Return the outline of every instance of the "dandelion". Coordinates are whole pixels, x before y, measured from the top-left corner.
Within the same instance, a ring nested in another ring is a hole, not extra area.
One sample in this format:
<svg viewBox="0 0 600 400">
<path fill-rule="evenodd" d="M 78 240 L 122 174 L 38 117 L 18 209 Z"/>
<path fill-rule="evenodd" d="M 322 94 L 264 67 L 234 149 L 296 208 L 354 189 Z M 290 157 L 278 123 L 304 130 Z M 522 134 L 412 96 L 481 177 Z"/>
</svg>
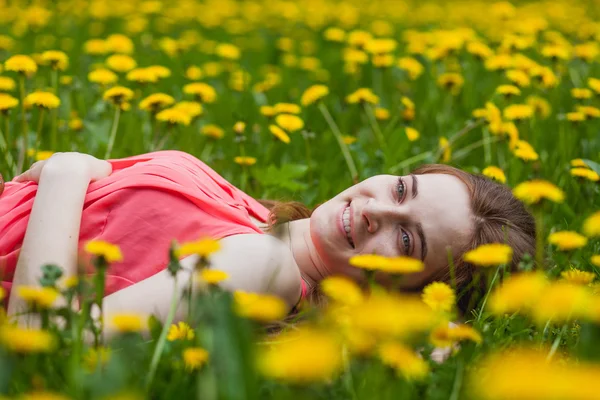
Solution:
<svg viewBox="0 0 600 400">
<path fill-rule="evenodd" d="M 287 144 L 289 144 L 291 140 L 287 133 L 282 129 L 279 127 L 275 125 L 269 125 L 269 131 L 278 139 Z"/>
<path fill-rule="evenodd" d="M 257 160 L 255 157 L 241 156 L 237 156 L 233 159 L 235 163 L 243 166 L 252 166 L 252 165 L 256 164 Z"/>
<path fill-rule="evenodd" d="M 379 108 L 375 108 L 374 113 L 376 119 L 382 121 L 388 120 L 390 117 L 390 111 L 384 108 L 378 107 Z"/>
<path fill-rule="evenodd" d="M 600 175 L 594 171 L 590 169 L 586 168 L 572 168 L 569 173 L 573 176 L 583 178 L 591 181 L 596 182 L 600 180 Z"/>
<path fill-rule="evenodd" d="M 181 109 L 176 107 L 173 107 L 162 110 L 155 115 L 157 120 L 169 123 L 171 125 L 182 125 L 186 126 L 190 125 L 192 118 L 190 115 Z"/>
<path fill-rule="evenodd" d="M 118 77 L 115 73 L 110 70 L 104 68 L 100 68 L 92 71 L 88 74 L 88 79 L 90 82 L 97 83 L 104 86 L 112 84 L 118 82 Z"/>
<path fill-rule="evenodd" d="M 586 116 L 584 113 L 577 111 L 575 112 L 570 112 L 566 113 L 566 117 L 568 121 L 573 122 L 582 122 L 586 120 Z"/>
<path fill-rule="evenodd" d="M 458 94 L 464 84 L 464 79 L 461 74 L 455 73 L 444 73 L 439 76 L 437 80 L 439 86 L 448 90 L 453 94 Z"/>
<path fill-rule="evenodd" d="M 201 133 L 204 135 L 214 139 L 220 139 L 224 137 L 224 130 L 218 126 L 213 124 L 208 124 L 210 125 L 206 125 L 201 128 Z"/>
<path fill-rule="evenodd" d="M 111 321 L 115 329 L 121 333 L 131 333 L 138 332 L 144 329 L 145 325 L 143 318 L 137 314 L 124 313 L 120 313 L 112 316 Z"/>
<path fill-rule="evenodd" d="M 50 332 L 43 330 L 23 328 L 6 324 L 0 327 L 0 342 L 8 349 L 14 352 L 27 354 L 48 352 L 54 349 L 56 342 L 54 337 Z"/>
<path fill-rule="evenodd" d="M 60 84 L 64 86 L 68 86 L 72 85 L 73 81 L 73 77 L 68 75 L 64 75 L 60 77 L 59 82 Z"/>
<path fill-rule="evenodd" d="M 543 180 L 530 180 L 532 181 L 523 182 L 516 186 L 513 190 L 515 197 L 528 204 L 534 204 L 539 202 L 543 199 L 546 199 L 556 203 L 561 203 L 564 201 L 565 195 L 563 191 L 550 182 Z"/>
<path fill-rule="evenodd" d="M 131 81 L 144 84 L 149 83 L 154 83 L 158 81 L 158 77 L 155 72 L 147 68 L 135 68 L 127 73 L 126 78 L 129 81 Z"/>
<path fill-rule="evenodd" d="M 596 275 L 593 273 L 576 269 L 572 269 L 570 270 L 561 272 L 561 277 L 568 282 L 572 284 L 579 285 L 584 285 L 584 286 L 589 284 L 594 280 Z"/>
<path fill-rule="evenodd" d="M 363 300 L 364 296 L 359 286 L 353 281 L 348 278 L 340 276 L 330 276 L 323 280 L 320 285 L 322 291 L 330 298 L 338 303 L 351 305 L 359 303 Z"/>
<path fill-rule="evenodd" d="M 29 76 L 33 75 L 37 70 L 37 65 L 34 60 L 30 57 L 25 55 L 14 55 L 5 61 L 4 66 L 7 71 L 12 71 L 20 73 L 24 75 Z"/>
<path fill-rule="evenodd" d="M 518 96 L 521 94 L 521 90 L 517 87 L 512 85 L 501 85 L 496 88 L 496 93 L 503 95 L 507 97 L 514 96 Z"/>
<path fill-rule="evenodd" d="M 465 261 L 481 267 L 487 267 L 508 264 L 512 261 L 513 252 L 511 247 L 505 244 L 495 243 L 481 245 L 473 250 L 467 251 L 463 257 Z"/>
<path fill-rule="evenodd" d="M 342 29 L 335 27 L 328 27 L 323 34 L 325 40 L 333 42 L 341 43 L 345 41 L 346 37 L 346 32 Z"/>
<path fill-rule="evenodd" d="M 44 64 L 50 65 L 53 70 L 58 70 L 63 71 L 67 69 L 69 61 L 68 56 L 64 52 L 60 51 L 50 50 L 51 51 L 46 51 L 42 53 L 41 58 Z"/>
<path fill-rule="evenodd" d="M 349 135 L 343 135 L 342 138 L 343 143 L 347 145 L 350 145 L 356 142 L 357 141 L 357 137 Z"/>
<path fill-rule="evenodd" d="M 183 243 L 176 249 L 176 254 L 179 259 L 186 257 L 193 254 L 196 254 L 204 258 L 208 257 L 212 254 L 220 250 L 221 246 L 218 241 L 210 238 L 202 238 L 196 241 Z"/>
<path fill-rule="evenodd" d="M 128 54 L 132 54 L 134 51 L 134 45 L 132 40 L 128 37 L 122 34 L 111 34 L 106 40 L 106 45 L 109 51 L 116 53 Z"/>
<path fill-rule="evenodd" d="M 547 278 L 542 274 L 538 272 L 532 273 L 522 273 L 511 276 L 502 283 L 490 296 L 488 304 L 489 309 L 493 314 L 500 315 L 517 312 L 524 309 L 528 309 L 537 304 L 543 290 L 548 283 Z"/>
<path fill-rule="evenodd" d="M 105 241 L 97 240 L 91 240 L 86 243 L 84 248 L 88 253 L 93 254 L 97 256 L 102 257 L 109 263 L 118 262 L 122 261 L 123 257 L 119 246 L 109 243 Z"/>
<path fill-rule="evenodd" d="M 447 138 L 443 136 L 439 138 L 439 144 L 440 150 L 442 153 L 442 162 L 446 163 L 450 161 L 452 152 L 450 144 Z"/>
<path fill-rule="evenodd" d="M 524 104 L 514 104 L 506 107 L 503 111 L 503 115 L 505 119 L 512 120 L 522 120 L 531 118 L 533 115 L 533 109 L 530 105 Z"/>
<path fill-rule="evenodd" d="M 549 243 L 557 246 L 560 250 L 564 251 L 568 251 L 577 249 L 583 247 L 587 244 L 588 239 L 584 236 L 572 231 L 558 231 L 560 232 L 555 232 L 549 235 L 548 239 Z"/>
<path fill-rule="evenodd" d="M 586 118 L 600 118 L 600 109 L 596 107 L 590 106 L 584 106 L 578 105 L 577 107 L 576 105 L 577 112 L 584 114 Z"/>
<path fill-rule="evenodd" d="M 239 121 L 234 124 L 233 129 L 236 134 L 241 135 L 243 134 L 246 128 L 246 126 L 245 122 Z"/>
<path fill-rule="evenodd" d="M 419 380 L 423 379 L 428 375 L 429 371 L 428 365 L 416 352 L 402 344 L 394 342 L 389 342 L 380 346 L 379 351 L 379 356 L 383 363 L 395 369 L 399 375 L 401 375 L 408 380 Z"/>
<path fill-rule="evenodd" d="M 229 278 L 229 276 L 226 272 L 218 270 L 208 269 L 204 268 L 199 272 L 199 276 L 201 280 L 211 285 L 215 285 Z"/>
<path fill-rule="evenodd" d="M 420 134 L 419 131 L 414 128 L 410 127 L 406 126 L 408 127 L 405 127 L 405 133 L 407 137 L 408 140 L 412 142 L 417 140 L 420 138 Z"/>
<path fill-rule="evenodd" d="M 50 287 L 21 286 L 17 288 L 17 294 L 31 306 L 35 308 L 47 309 L 51 307 L 59 296 L 59 292 L 55 289 Z"/>
<path fill-rule="evenodd" d="M 329 94 L 329 88 L 324 85 L 313 85 L 304 91 L 301 97 L 300 103 L 305 107 L 309 105 L 313 104 L 321 100 Z"/>
<path fill-rule="evenodd" d="M 600 211 L 599 211 L 586 218 L 583 224 L 583 232 L 586 236 L 591 237 L 600 237 Z"/>
<path fill-rule="evenodd" d="M 600 267 L 600 255 L 594 255 L 590 258 L 590 262 L 595 266 Z"/>
<path fill-rule="evenodd" d="M 597 94 L 600 94 L 600 79 L 590 77 L 587 82 L 589 87 Z"/>
<path fill-rule="evenodd" d="M 261 114 L 265 116 L 266 117 L 272 117 L 276 115 L 276 112 L 274 107 L 272 106 L 261 106 L 259 110 Z"/>
<path fill-rule="evenodd" d="M 288 132 L 294 132 L 303 128 L 304 126 L 304 121 L 299 117 L 295 115 L 291 114 L 280 114 L 275 117 L 275 121 L 278 126 L 282 128 Z"/>
<path fill-rule="evenodd" d="M 364 103 L 368 103 L 375 104 L 379 103 L 379 97 L 374 94 L 369 88 L 360 88 L 346 97 L 346 102 L 351 104 Z"/>
<path fill-rule="evenodd" d="M 105 91 L 103 95 L 103 99 L 116 105 L 120 105 L 132 99 L 134 95 L 133 91 L 131 89 L 121 86 L 116 86 Z"/>
<path fill-rule="evenodd" d="M 508 70 L 505 74 L 509 81 L 521 87 L 526 87 L 530 86 L 531 80 L 530 82 L 530 77 L 524 71 L 516 69 L 512 69 L 514 70 Z"/>
<path fill-rule="evenodd" d="M 541 324 L 547 321 L 552 321 L 558 323 L 563 323 L 575 318 L 588 318 L 592 301 L 591 293 L 585 286 L 575 285 L 566 281 L 556 281 L 545 287 L 540 294 L 539 303 L 530 310 L 532 316 L 537 322 Z"/>
<path fill-rule="evenodd" d="M 169 329 L 167 336 L 167 341 L 186 340 L 190 340 L 194 339 L 195 335 L 194 330 L 185 322 L 181 321 L 176 324 L 172 324 Z"/>
<path fill-rule="evenodd" d="M 192 101 L 183 101 L 176 103 L 173 107 L 181 110 L 189 115 L 192 119 L 202 115 L 203 111 L 202 105 L 200 103 Z"/>
<path fill-rule="evenodd" d="M 406 72 L 411 80 L 416 80 L 423 73 L 424 69 L 423 65 L 418 61 L 414 58 L 410 57 L 402 57 L 397 60 L 397 66 Z"/>
<path fill-rule="evenodd" d="M 155 75 L 156 77 L 161 78 L 166 78 L 170 76 L 171 76 L 171 70 L 168 68 L 161 65 L 153 65 L 146 68 L 149 72 Z"/>
<path fill-rule="evenodd" d="M 422 297 L 423 302 L 429 306 L 433 311 L 450 312 L 455 304 L 456 296 L 451 287 L 445 283 L 441 282 L 433 282 L 425 287 L 423 290 Z"/>
<path fill-rule="evenodd" d="M 437 347 L 449 347 L 457 342 L 467 340 L 473 341 L 475 343 L 481 343 L 482 339 L 481 335 L 475 329 L 470 326 L 463 324 L 456 325 L 447 323 L 446 322 L 441 324 L 432 331 L 429 338 L 432 344 Z"/>
<path fill-rule="evenodd" d="M 114 54 L 106 59 L 106 65 L 112 70 L 120 73 L 124 73 L 134 69 L 137 65 L 137 62 L 131 57 L 127 55 L 121 54 Z"/>
<path fill-rule="evenodd" d="M 148 96 L 142 100 L 139 104 L 139 108 L 143 110 L 155 113 L 160 109 L 171 105 L 175 103 L 174 97 L 163 93 L 156 93 Z"/>
<path fill-rule="evenodd" d="M 487 166 L 482 172 L 482 174 L 501 183 L 506 183 L 506 177 L 503 171 L 499 167 L 493 166 Z"/>
<path fill-rule="evenodd" d="M 209 357 L 209 353 L 205 349 L 198 347 L 192 347 L 186 348 L 183 352 L 183 358 L 186 369 L 190 370 L 190 371 L 199 369 L 203 365 L 208 361 Z"/>
<path fill-rule="evenodd" d="M 8 77 L 6 77 L 0 76 L 0 91 L 3 92 L 7 92 L 14 91 L 16 87 L 16 84 L 14 80 Z"/>
<path fill-rule="evenodd" d="M 49 92 L 37 91 L 30 94 L 25 97 L 24 101 L 27 106 L 37 106 L 48 110 L 58 108 L 60 104 L 60 100 L 57 96 Z"/>
<path fill-rule="evenodd" d="M 84 44 L 84 53 L 92 55 L 103 55 L 109 52 L 108 45 L 105 40 L 101 39 L 89 39 Z"/>
<path fill-rule="evenodd" d="M 216 99 L 217 95 L 215 89 L 211 86 L 205 83 L 201 82 L 195 82 L 185 85 L 183 89 L 184 93 L 194 95 L 199 102 L 204 103 L 213 103 Z"/>
<path fill-rule="evenodd" d="M 110 359 L 111 353 L 110 348 L 102 347 L 98 347 L 96 348 L 90 348 L 87 353 L 83 357 L 83 361 L 86 368 L 89 372 L 94 372 L 99 365 L 101 367 L 106 365 Z"/>
<path fill-rule="evenodd" d="M 9 95 L 2 93 L 0 93 L 0 113 L 5 114 L 11 109 L 16 107 L 19 103 L 18 99 L 15 98 Z"/>
<path fill-rule="evenodd" d="M 551 107 L 549 102 L 541 97 L 535 96 L 528 96 L 526 100 L 526 104 L 527 104 L 533 108 L 535 114 L 540 116 L 542 118 L 546 118 L 550 115 L 551 111 Z"/>
<path fill-rule="evenodd" d="M 592 97 L 592 92 L 590 89 L 584 88 L 574 88 L 572 89 L 571 90 L 571 96 L 576 99 L 588 99 Z"/>
<path fill-rule="evenodd" d="M 342 355 L 340 346 L 336 338 L 331 333 L 313 328 L 303 327 L 298 330 L 289 330 L 277 336 L 276 340 L 268 344 L 268 347 L 260 349 L 257 358 L 257 366 L 260 372 L 267 377 L 293 383 L 305 383 L 328 381 L 342 368 Z"/>
<path fill-rule="evenodd" d="M 350 265 L 367 270 L 379 270 L 391 273 L 410 273 L 422 271 L 425 265 L 419 260 L 414 258 L 401 256 L 399 257 L 388 257 L 372 254 L 362 254 L 360 255 L 352 256 L 349 261 Z"/>
<path fill-rule="evenodd" d="M 266 294 L 251 293 L 238 290 L 234 292 L 234 311 L 240 316 L 262 322 L 269 322 L 283 318 L 287 312 L 287 307 L 284 301 L 277 296 Z"/>
</svg>

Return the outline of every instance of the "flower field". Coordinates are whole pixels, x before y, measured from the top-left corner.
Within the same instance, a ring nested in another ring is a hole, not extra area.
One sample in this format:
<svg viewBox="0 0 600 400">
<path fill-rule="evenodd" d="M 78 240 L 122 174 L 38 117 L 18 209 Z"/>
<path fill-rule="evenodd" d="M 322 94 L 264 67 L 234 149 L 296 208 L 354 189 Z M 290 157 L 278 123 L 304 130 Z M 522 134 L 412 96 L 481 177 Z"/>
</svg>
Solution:
<svg viewBox="0 0 600 400">
<path fill-rule="evenodd" d="M 119 158 L 164 149 L 183 150 L 203 160 L 230 182 L 255 198 L 296 200 L 313 207 L 367 177 L 379 174 L 404 175 L 423 163 L 445 163 L 507 184 L 536 218 L 538 247 L 513 272 L 505 268 L 513 249 L 501 243 L 481 246 L 465 254 L 465 261 L 477 267 L 473 285 L 486 281 L 488 289 L 462 314 L 457 305 L 465 294 L 452 283 L 433 282 L 419 294 L 389 292 L 372 283 L 367 290 L 340 276 L 322 281 L 323 305 L 303 304 L 297 317 L 285 319 L 284 301 L 272 296 L 221 290 L 218 285 L 228 275 L 205 267 L 220 244 L 206 239 L 172 248 L 169 269 L 175 280 L 182 279 L 177 255 L 201 255 L 185 300 L 189 306 L 185 322 L 173 323 L 174 310 L 162 321 L 150 315 L 123 314 L 92 318 L 92 309 L 100 309 L 105 271 L 122 256 L 118 247 L 105 242 L 87 243 L 98 273 L 89 279 L 62 276 L 58 266 L 44 266 L 43 287 L 14 288 L 41 322 L 39 327 L 17 327 L 3 313 L 0 317 L 0 397 L 34 399 L 424 399 L 600 399 L 600 1 L 377 1 L 92 0 L 21 1 L 0 0 L 0 170 L 6 181 L 55 152 L 79 151 L 101 158 Z M 351 260 L 368 277 L 381 270 L 398 276 L 423 268 L 419 261 L 364 255 Z M 109 323 L 119 334 L 106 338 L 103 328 Z M 80 298 L 81 312 L 66 306 Z"/>
</svg>

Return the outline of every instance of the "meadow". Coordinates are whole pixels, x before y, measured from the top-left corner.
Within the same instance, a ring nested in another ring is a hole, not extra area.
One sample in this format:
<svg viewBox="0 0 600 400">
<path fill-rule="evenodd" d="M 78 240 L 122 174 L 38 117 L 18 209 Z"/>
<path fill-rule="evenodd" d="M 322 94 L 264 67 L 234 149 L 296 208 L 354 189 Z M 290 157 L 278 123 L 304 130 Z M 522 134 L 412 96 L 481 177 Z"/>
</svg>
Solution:
<svg viewBox="0 0 600 400">
<path fill-rule="evenodd" d="M 93 321 L 89 309 L 100 300 L 103 274 L 120 255 L 118 248 L 102 242 L 89 247 L 98 273 L 91 277 L 63 277 L 58 266 L 44 266 L 43 288 L 22 288 L 19 292 L 42 322 L 39 328 L 16 327 L 4 314 L 0 317 L 0 397 L 35 399 L 136 399 L 140 398 L 259 399 L 600 399 L 600 3 L 596 1 L 376 1 L 92 0 L 23 1 L 0 0 L 0 170 L 6 181 L 54 152 L 79 151 L 104 159 L 125 157 L 163 149 L 184 150 L 204 161 L 232 183 L 257 199 L 296 200 L 313 207 L 361 180 L 377 174 L 406 174 L 423 163 L 444 163 L 487 176 L 511 187 L 536 217 L 538 248 L 512 272 L 505 267 L 512 250 L 502 245 L 479 248 L 468 254 L 480 280 L 487 280 L 489 288 L 465 314 L 456 307 L 463 293 L 450 282 L 430 284 L 420 295 L 387 292 L 373 283 L 367 291 L 342 278 L 331 278 L 322 283 L 327 305 L 317 308 L 305 303 L 296 321 L 275 322 L 285 317 L 281 300 L 271 296 L 224 292 L 217 284 L 228 277 L 205 269 L 217 244 L 208 240 L 172 248 L 169 270 L 176 277 L 180 267 L 177 256 L 187 252 L 202 255 L 194 281 L 198 294 L 186 299 L 192 305 L 186 323 L 172 324 L 147 315 L 122 314 Z M 370 277 L 378 269 L 402 275 L 415 267 L 409 261 L 366 257 L 355 261 Z M 54 305 L 57 297 L 82 299 L 82 312 Z M 438 363 L 430 355 L 435 348 L 449 348 L 448 358 Z M 103 324 L 112 324 L 120 333 L 108 341 L 103 337 Z"/>
</svg>

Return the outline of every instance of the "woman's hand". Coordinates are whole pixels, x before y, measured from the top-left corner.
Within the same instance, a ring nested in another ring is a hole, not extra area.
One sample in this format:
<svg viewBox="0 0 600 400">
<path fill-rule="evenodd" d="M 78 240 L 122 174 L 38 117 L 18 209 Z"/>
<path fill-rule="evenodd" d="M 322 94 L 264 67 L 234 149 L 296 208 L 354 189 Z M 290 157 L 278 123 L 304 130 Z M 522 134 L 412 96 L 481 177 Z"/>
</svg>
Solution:
<svg viewBox="0 0 600 400">
<path fill-rule="evenodd" d="M 107 161 L 98 159 L 88 154 L 73 152 L 56 152 L 48 160 L 36 161 L 28 170 L 17 176 L 12 180 L 16 182 L 22 182 L 31 181 L 39 183 L 41 175 L 43 170 L 53 170 L 58 172 L 65 171 L 78 171 L 84 173 L 91 182 L 107 177 L 112 173 L 112 165 Z"/>
</svg>

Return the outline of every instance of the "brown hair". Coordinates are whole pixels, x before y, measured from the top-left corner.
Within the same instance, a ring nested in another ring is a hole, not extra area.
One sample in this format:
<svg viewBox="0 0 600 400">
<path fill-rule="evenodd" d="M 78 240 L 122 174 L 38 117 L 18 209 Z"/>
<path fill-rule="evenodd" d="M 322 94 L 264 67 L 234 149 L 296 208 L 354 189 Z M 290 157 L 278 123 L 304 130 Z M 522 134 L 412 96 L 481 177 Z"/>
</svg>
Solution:
<svg viewBox="0 0 600 400">
<path fill-rule="evenodd" d="M 510 269 L 515 270 L 522 257 L 526 254 L 534 255 L 535 249 L 535 220 L 522 203 L 514 197 L 509 187 L 491 180 L 484 176 L 472 174 L 444 164 L 426 164 L 411 172 L 416 175 L 431 174 L 446 174 L 454 176 L 461 180 L 466 186 L 469 192 L 474 223 L 474 228 L 471 238 L 466 246 L 453 256 L 454 272 L 454 280 L 449 267 L 441 269 L 433 278 L 433 280 L 456 284 L 457 293 L 461 294 L 458 305 L 461 311 L 465 314 L 475 304 L 477 299 L 486 289 L 486 279 L 478 279 L 474 282 L 476 267 L 463 260 L 463 254 L 467 251 L 487 243 L 507 243 L 513 250 L 513 257 Z M 283 202 L 268 200 L 258 200 L 266 207 L 270 209 L 270 228 L 279 223 L 309 217 L 317 206 L 311 210 L 301 203 L 297 202 Z"/>
</svg>

